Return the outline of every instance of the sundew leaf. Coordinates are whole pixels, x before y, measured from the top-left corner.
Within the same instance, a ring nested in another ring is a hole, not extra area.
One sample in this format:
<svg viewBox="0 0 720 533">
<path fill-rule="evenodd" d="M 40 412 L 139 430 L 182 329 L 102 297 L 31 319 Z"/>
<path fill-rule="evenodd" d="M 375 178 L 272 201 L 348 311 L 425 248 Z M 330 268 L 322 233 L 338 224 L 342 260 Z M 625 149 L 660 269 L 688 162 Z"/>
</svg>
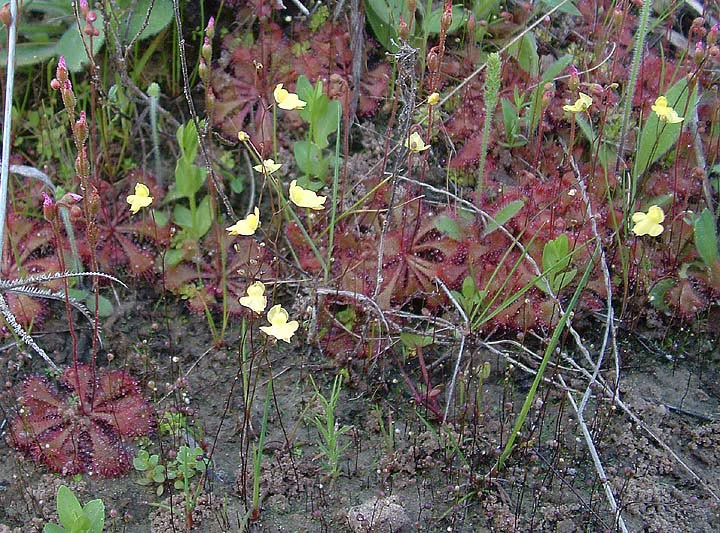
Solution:
<svg viewBox="0 0 720 533">
<path fill-rule="evenodd" d="M 524 201 L 520 200 L 515 200 L 503 208 L 494 216 L 494 220 L 488 220 L 486 228 L 482 236 L 486 236 L 488 235 L 517 215 L 524 205 Z"/>
<path fill-rule="evenodd" d="M 650 166 L 666 154 L 676 143 L 681 133 L 684 122 L 676 124 L 670 124 L 660 121 L 656 113 L 651 112 L 641 130 L 637 145 L 637 153 L 634 170 L 635 179 L 639 178 Z M 688 94 L 688 87 L 687 80 L 683 78 L 666 91 L 665 95 L 669 105 L 680 115 L 690 115 L 697 105 L 698 99 L 696 87 L 692 94 Z"/>
<path fill-rule="evenodd" d="M 718 261 L 719 257 L 716 227 L 716 222 L 715 218 L 709 209 L 705 208 L 701 214 L 696 219 L 693 226 L 695 246 L 699 254 L 706 266 L 710 266 Z"/>
</svg>

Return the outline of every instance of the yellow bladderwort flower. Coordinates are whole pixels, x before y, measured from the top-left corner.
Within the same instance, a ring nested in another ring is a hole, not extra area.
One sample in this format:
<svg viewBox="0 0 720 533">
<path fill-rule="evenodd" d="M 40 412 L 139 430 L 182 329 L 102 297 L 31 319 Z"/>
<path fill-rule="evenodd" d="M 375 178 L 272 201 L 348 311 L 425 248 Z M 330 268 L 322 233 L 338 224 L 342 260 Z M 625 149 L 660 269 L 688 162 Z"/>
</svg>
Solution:
<svg viewBox="0 0 720 533">
<path fill-rule="evenodd" d="M 254 213 L 249 214 L 246 218 L 240 220 L 233 225 L 227 228 L 226 229 L 232 237 L 240 235 L 245 236 L 250 236 L 254 234 L 259 226 L 261 225 L 259 217 L 260 215 L 259 210 L 256 206 L 254 209 Z"/>
<path fill-rule="evenodd" d="M 256 313 L 261 314 L 267 305 L 267 297 L 264 295 L 265 289 L 264 283 L 257 281 L 247 287 L 247 296 L 241 297 L 239 299 L 239 303 L 244 306 L 249 308 Z"/>
<path fill-rule="evenodd" d="M 685 118 L 679 117 L 676 111 L 672 107 L 668 106 L 668 99 L 664 96 L 659 96 L 656 100 L 654 105 L 650 107 L 657 115 L 660 120 L 669 124 L 676 124 L 682 122 Z"/>
<path fill-rule="evenodd" d="M 573 113 L 584 112 L 590 107 L 593 101 L 591 97 L 584 93 L 580 92 L 579 97 L 573 105 L 564 105 L 563 110 Z"/>
<path fill-rule="evenodd" d="M 130 209 L 133 214 L 135 214 L 141 209 L 150 206 L 154 198 L 150 196 L 150 192 L 148 187 L 141 183 L 135 184 L 135 194 L 132 194 L 127 197 L 127 201 L 130 205 Z"/>
<path fill-rule="evenodd" d="M 297 180 L 293 180 L 290 185 L 289 191 L 290 199 L 296 206 L 316 210 L 320 210 L 324 209 L 324 204 L 326 200 L 326 196 L 319 196 L 313 191 L 305 189 L 297 185 Z"/>
<path fill-rule="evenodd" d="M 247 132 L 246 132 L 242 130 L 238 132 L 237 136 L 239 141 L 242 142 L 247 142 L 250 138 Z"/>
<path fill-rule="evenodd" d="M 647 213 L 641 212 L 637 212 L 632 215 L 632 220 L 635 226 L 630 230 L 638 236 L 648 235 L 654 237 L 658 236 L 662 233 L 664 228 L 661 224 L 665 220 L 665 215 L 662 209 L 658 205 L 653 205 L 648 209 Z"/>
<path fill-rule="evenodd" d="M 269 326 L 261 326 L 260 329 L 267 334 L 279 340 L 282 340 L 289 343 L 291 338 L 297 330 L 299 326 L 298 322 L 294 320 L 288 322 L 289 316 L 288 312 L 280 305 L 275 305 L 268 311 L 267 318 L 271 325 Z"/>
<path fill-rule="evenodd" d="M 440 100 L 440 96 L 438 92 L 434 92 L 429 95 L 427 100 L 428 104 L 434 106 L 438 104 Z"/>
<path fill-rule="evenodd" d="M 417 132 L 413 132 L 405 142 L 404 145 L 406 147 L 411 151 L 417 153 L 424 151 L 430 148 L 429 144 L 425 144 L 421 136 Z"/>
<path fill-rule="evenodd" d="M 275 172 L 281 168 L 282 164 L 276 162 L 272 159 L 265 159 L 261 164 L 253 166 L 253 169 L 261 173 L 265 173 L 269 175 Z"/>
<path fill-rule="evenodd" d="M 273 94 L 274 98 L 277 103 L 279 108 L 286 110 L 299 110 L 304 108 L 307 103 L 299 98 L 297 94 L 290 92 L 283 88 L 283 84 L 278 84 L 275 88 Z"/>
</svg>

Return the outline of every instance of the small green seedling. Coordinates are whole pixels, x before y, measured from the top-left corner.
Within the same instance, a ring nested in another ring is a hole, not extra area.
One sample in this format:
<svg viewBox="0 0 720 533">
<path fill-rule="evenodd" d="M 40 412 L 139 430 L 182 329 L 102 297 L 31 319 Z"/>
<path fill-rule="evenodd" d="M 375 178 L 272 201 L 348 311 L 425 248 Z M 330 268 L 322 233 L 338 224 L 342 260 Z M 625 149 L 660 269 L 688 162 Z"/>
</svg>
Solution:
<svg viewBox="0 0 720 533">
<path fill-rule="evenodd" d="M 57 495 L 57 509 L 60 525 L 50 523 L 45 525 L 42 533 L 102 533 L 104 528 L 105 510 L 104 503 L 99 499 L 93 500 L 82 506 L 73 492 L 66 485 L 61 485 L 58 490 Z"/>
<path fill-rule="evenodd" d="M 310 375 L 310 379 L 315 391 L 315 397 L 322 407 L 321 411 L 314 416 L 311 421 L 319 433 L 321 440 L 319 446 L 326 460 L 324 467 L 333 479 L 341 475 L 340 466 L 341 457 L 349 444 L 341 445 L 339 441 L 341 436 L 348 432 L 353 426 L 341 425 L 335 419 L 335 412 L 342 387 L 343 376 L 339 375 L 334 379 L 332 390 L 329 398 L 325 397 L 320 391 Z"/>
<path fill-rule="evenodd" d="M 572 253 L 569 249 L 569 240 L 566 234 L 561 234 L 556 238 L 547 242 L 543 250 L 543 277 L 546 278 L 554 294 L 557 293 L 571 283 L 577 273 L 577 269 L 573 268 L 568 270 Z M 536 286 L 543 291 L 547 291 L 547 287 L 543 279 L 536 280 Z"/>
<path fill-rule="evenodd" d="M 137 455 L 133 460 L 133 466 L 138 471 L 144 473 L 144 477 L 140 479 L 137 483 L 146 486 L 157 484 L 156 492 L 157 496 L 161 496 L 164 491 L 164 483 L 166 480 L 166 469 L 164 465 L 159 462 L 159 457 L 156 453 L 151 455 L 147 450 L 140 450 Z"/>
</svg>

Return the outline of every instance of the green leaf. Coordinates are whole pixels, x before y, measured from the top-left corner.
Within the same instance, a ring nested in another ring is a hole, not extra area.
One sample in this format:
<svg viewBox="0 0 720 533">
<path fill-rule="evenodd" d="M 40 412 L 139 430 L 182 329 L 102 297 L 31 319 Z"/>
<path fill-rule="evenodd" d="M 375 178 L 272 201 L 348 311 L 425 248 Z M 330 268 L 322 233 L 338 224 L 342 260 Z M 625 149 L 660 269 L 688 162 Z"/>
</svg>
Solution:
<svg viewBox="0 0 720 533">
<path fill-rule="evenodd" d="M 404 346 L 409 349 L 414 349 L 420 347 L 425 347 L 431 345 L 434 341 L 432 336 L 421 335 L 413 333 L 406 332 L 400 334 L 400 339 Z"/>
<path fill-rule="evenodd" d="M 558 10 L 558 12 L 568 14 L 572 16 L 582 16 L 581 12 L 576 8 L 572 1 L 570 1 L 563 4 Z M 541 0 L 541 3 L 551 9 L 555 7 L 560 4 L 564 0 Z"/>
<path fill-rule="evenodd" d="M 637 156 L 635 162 L 634 175 L 637 180 L 648 168 L 662 157 L 676 144 L 685 122 L 670 124 L 660 121 L 656 113 L 650 112 L 640 133 L 637 145 Z M 665 95 L 669 105 L 680 115 L 690 115 L 694 110 L 698 102 L 697 87 L 689 96 L 687 80 L 683 78 L 666 91 Z"/>
<path fill-rule="evenodd" d="M 184 158 L 188 160 L 191 164 L 196 160 L 199 143 L 198 136 L 194 121 L 191 120 L 185 124 L 179 126 L 176 132 L 176 138 Z"/>
<path fill-rule="evenodd" d="M 191 213 L 190 209 L 185 206 L 179 204 L 174 206 L 173 213 L 173 219 L 175 223 L 184 229 L 191 230 L 193 227 L 192 213 Z"/>
<path fill-rule="evenodd" d="M 557 270 L 563 270 L 569 265 L 570 259 L 568 254 L 569 248 L 569 240 L 566 234 L 563 233 L 556 238 L 547 242 L 543 250 L 542 262 L 544 271 Z"/>
<path fill-rule="evenodd" d="M 43 529 L 43 533 L 68 533 L 68 530 L 56 524 L 49 523 L 45 525 Z"/>
<path fill-rule="evenodd" d="M 70 529 L 76 522 L 77 518 L 81 516 L 83 512 L 80 504 L 77 498 L 71 490 L 66 485 L 62 485 L 58 488 L 57 495 L 57 511 L 60 522 L 65 528 Z"/>
<path fill-rule="evenodd" d="M 715 218 L 709 209 L 705 208 L 699 216 L 695 220 L 693 228 L 694 230 L 694 239 L 696 248 L 705 265 L 709 267 L 718 261 L 719 257 L 718 246 L 718 238 L 716 228 L 716 222 Z"/>
<path fill-rule="evenodd" d="M 149 17 L 147 25 L 144 29 L 139 38 L 144 39 L 152 36 L 163 30 L 170 22 L 173 18 L 173 7 L 172 0 L 154 0 L 153 7 Z M 117 3 L 122 7 L 132 9 L 130 19 L 126 29 L 122 29 L 122 37 L 128 40 L 132 39 L 143 26 L 150 6 L 150 0 L 124 0 Z M 127 19 L 127 14 L 118 18 L 124 23 Z"/>
<path fill-rule="evenodd" d="M 311 142 L 305 141 L 299 141 L 294 144 L 293 150 L 296 162 L 301 171 L 310 176 L 315 177 L 321 180 L 325 180 L 329 169 L 329 160 L 323 156 L 322 150 L 318 146 Z"/>
<path fill-rule="evenodd" d="M 456 241 L 462 240 L 463 235 L 460 227 L 456 220 L 447 215 L 440 215 L 435 218 L 434 223 L 435 227 L 441 232 Z"/>
<path fill-rule="evenodd" d="M 367 0 L 364 4 L 366 17 L 376 37 L 385 49 L 391 52 L 397 51 L 397 46 L 393 45 L 392 41 L 398 42 L 398 37 L 396 29 L 400 19 L 392 12 L 388 4 L 385 0 Z M 404 4 L 404 2 L 394 2 L 395 5 L 400 4 Z M 403 18 L 408 21 L 408 16 Z"/>
<path fill-rule="evenodd" d="M 213 221 L 213 217 L 212 206 L 210 200 L 210 195 L 204 197 L 197 209 L 196 216 L 196 238 L 199 239 L 205 235 L 209 230 Z"/>
<path fill-rule="evenodd" d="M 202 169 L 196 165 L 184 158 L 180 158 L 176 163 L 175 174 L 176 192 L 180 197 L 191 198 L 199 191 L 205 181 L 206 173 L 206 169 Z"/>
<path fill-rule="evenodd" d="M 103 533 L 105 514 L 105 507 L 103 501 L 100 499 L 96 499 L 88 502 L 83 509 L 85 515 L 89 520 L 90 526 L 88 531 L 92 533 Z"/>
<path fill-rule="evenodd" d="M 508 53 L 517 60 L 521 68 L 526 72 L 532 75 L 537 75 L 539 71 L 539 59 L 536 40 L 533 33 L 527 33 L 520 39 L 508 48 Z"/>
<path fill-rule="evenodd" d="M 89 63 L 83 41 L 74 21 L 73 21 L 57 43 L 56 52 L 57 56 L 64 56 L 68 70 L 72 72 L 77 72 L 82 70 L 85 64 Z M 97 19 L 92 25 L 101 31 L 99 36 L 92 39 L 92 50 L 93 56 L 98 53 L 104 44 L 103 23 L 102 13 L 96 9 Z M 86 37 L 85 41 L 90 47 L 90 40 Z"/>
<path fill-rule="evenodd" d="M 524 206 L 524 200 L 516 200 L 511 202 L 503 208 L 494 216 L 494 220 L 488 220 L 483 236 L 487 236 L 518 214 Z"/>
<path fill-rule="evenodd" d="M 575 57 L 571 54 L 565 54 L 552 63 L 543 73 L 542 78 L 542 84 L 552 81 L 562 73 L 572 62 Z"/>
</svg>

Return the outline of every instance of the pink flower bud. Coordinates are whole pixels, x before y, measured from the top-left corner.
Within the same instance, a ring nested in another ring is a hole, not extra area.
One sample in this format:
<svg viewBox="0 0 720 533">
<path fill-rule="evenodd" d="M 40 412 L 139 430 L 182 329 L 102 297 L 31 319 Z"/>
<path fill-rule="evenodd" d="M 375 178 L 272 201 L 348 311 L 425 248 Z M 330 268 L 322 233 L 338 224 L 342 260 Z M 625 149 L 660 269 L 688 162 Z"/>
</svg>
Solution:
<svg viewBox="0 0 720 533">
<path fill-rule="evenodd" d="M 68 72 L 64 56 L 60 56 L 56 70 L 56 77 L 60 82 L 64 82 L 68 80 Z"/>
<path fill-rule="evenodd" d="M 215 21 L 213 16 L 211 16 L 208 21 L 208 23 L 205 30 L 206 36 L 211 39 L 214 37 L 215 29 Z"/>
<path fill-rule="evenodd" d="M 570 78 L 568 86 L 570 90 L 574 92 L 578 90 L 579 86 L 579 74 L 577 69 L 573 64 L 570 68 Z"/>
<path fill-rule="evenodd" d="M 57 216 L 57 207 L 53 199 L 46 193 L 42 192 L 44 198 L 43 205 L 43 215 L 47 221 L 52 222 L 56 220 Z"/>
</svg>

